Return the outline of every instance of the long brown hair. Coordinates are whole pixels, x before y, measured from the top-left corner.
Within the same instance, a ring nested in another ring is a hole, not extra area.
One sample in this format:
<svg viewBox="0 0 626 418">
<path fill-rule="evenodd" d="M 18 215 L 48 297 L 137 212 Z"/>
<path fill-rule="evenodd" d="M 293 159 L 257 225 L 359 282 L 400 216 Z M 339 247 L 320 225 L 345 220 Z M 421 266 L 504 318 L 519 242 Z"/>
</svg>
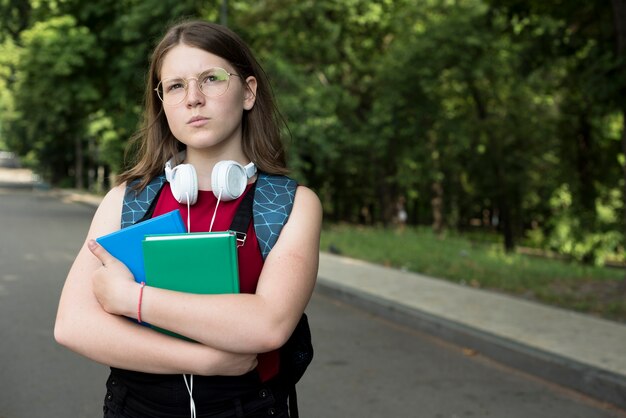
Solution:
<svg viewBox="0 0 626 418">
<path fill-rule="evenodd" d="M 253 161 L 259 170 L 271 174 L 287 174 L 285 151 L 280 138 L 280 124 L 283 120 L 277 108 L 272 89 L 266 74 L 248 47 L 239 36 L 226 27 L 209 22 L 193 20 L 180 23 L 170 28 L 156 47 L 152 54 L 144 100 L 145 105 L 141 127 L 133 137 L 127 155 L 135 153 L 133 167 L 118 175 L 117 184 L 140 179 L 135 188 L 143 189 L 150 180 L 161 173 L 167 160 L 183 149 L 184 145 L 173 136 L 162 108 L 162 103 L 154 89 L 159 83 L 162 64 L 167 53 L 175 46 L 182 44 L 201 49 L 227 60 L 236 70 L 243 80 L 252 75 L 257 79 L 256 101 L 252 109 L 244 112 L 242 122 L 242 148 L 246 157 Z"/>
</svg>

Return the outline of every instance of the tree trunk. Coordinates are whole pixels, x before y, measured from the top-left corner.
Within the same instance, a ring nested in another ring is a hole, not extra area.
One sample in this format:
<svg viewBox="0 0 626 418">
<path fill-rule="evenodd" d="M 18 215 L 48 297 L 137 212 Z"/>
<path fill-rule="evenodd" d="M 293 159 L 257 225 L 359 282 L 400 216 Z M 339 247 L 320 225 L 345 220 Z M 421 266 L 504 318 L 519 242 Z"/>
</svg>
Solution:
<svg viewBox="0 0 626 418">
<path fill-rule="evenodd" d="M 514 229 L 511 214 L 510 204 L 506 197 L 502 197 L 499 205 L 500 207 L 500 220 L 502 227 L 502 231 L 504 239 L 504 244 L 505 252 L 509 253 L 513 252 L 515 248 Z"/>
<path fill-rule="evenodd" d="M 224 26 L 228 26 L 228 0 L 222 0 L 220 11 L 220 24 Z"/>
<path fill-rule="evenodd" d="M 500 162 L 496 162 L 496 172 L 497 196 L 496 201 L 497 201 L 499 217 L 499 227 L 504 239 L 504 246 L 505 252 L 510 253 L 515 250 L 515 244 L 514 223 L 512 217 L 511 203 L 509 200 L 509 195 L 506 182 Z"/>
<path fill-rule="evenodd" d="M 579 123 L 577 139 L 577 164 L 579 191 L 579 204 L 584 211 L 583 215 L 586 223 L 591 222 L 595 219 L 595 202 L 596 198 L 593 180 L 592 158 L 591 154 L 592 150 L 591 128 L 587 112 L 583 110 L 579 116 Z"/>
<path fill-rule="evenodd" d="M 504 247 L 506 252 L 512 252 L 515 248 L 514 222 L 512 218 L 512 214 L 509 197 L 512 193 L 512 187 L 506 180 L 504 173 L 505 171 L 502 167 L 502 153 L 500 142 L 488 129 L 486 132 L 490 146 L 495 149 L 494 153 L 496 157 L 494 158 L 496 182 L 496 189 L 495 193 L 499 211 L 499 219 L 500 229 L 504 238 Z M 467 81 L 470 93 L 475 103 L 478 119 L 485 122 L 489 117 L 488 109 L 482 98 L 478 89 L 472 79 L 468 78 Z"/>
<path fill-rule="evenodd" d="M 440 181 L 435 181 L 432 185 L 433 196 L 431 200 L 431 204 L 433 220 L 432 225 L 433 232 L 438 236 L 443 232 L 443 196 L 444 190 L 442 185 Z"/>
<path fill-rule="evenodd" d="M 80 190 L 84 188 L 84 177 L 83 173 L 84 165 L 84 159 L 82 143 L 81 139 L 77 136 L 75 139 L 75 187 Z"/>
</svg>

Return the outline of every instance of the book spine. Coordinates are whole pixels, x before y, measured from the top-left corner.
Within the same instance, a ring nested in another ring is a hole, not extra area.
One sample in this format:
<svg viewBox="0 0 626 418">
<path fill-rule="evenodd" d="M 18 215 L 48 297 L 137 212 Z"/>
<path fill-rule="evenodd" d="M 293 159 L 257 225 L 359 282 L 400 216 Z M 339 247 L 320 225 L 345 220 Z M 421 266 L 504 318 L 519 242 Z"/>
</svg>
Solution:
<svg viewBox="0 0 626 418">
<path fill-rule="evenodd" d="M 232 242 L 231 248 L 235 249 L 231 252 L 231 261 L 233 266 L 235 266 L 235 271 L 239 272 L 238 263 L 238 249 L 237 245 L 236 234 L 232 233 L 230 238 Z M 234 286 L 235 292 L 233 293 L 239 293 L 240 291 L 239 275 L 237 273 L 237 275 L 234 279 Z"/>
</svg>

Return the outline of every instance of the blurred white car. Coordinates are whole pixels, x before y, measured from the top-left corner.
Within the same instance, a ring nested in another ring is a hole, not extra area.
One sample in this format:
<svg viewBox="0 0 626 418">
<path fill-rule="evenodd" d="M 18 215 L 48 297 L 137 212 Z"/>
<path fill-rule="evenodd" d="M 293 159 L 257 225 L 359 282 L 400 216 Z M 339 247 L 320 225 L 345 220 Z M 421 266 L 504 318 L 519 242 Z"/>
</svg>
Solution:
<svg viewBox="0 0 626 418">
<path fill-rule="evenodd" d="M 5 151 L 0 151 L 0 167 L 9 168 L 20 168 L 20 163 L 18 158 L 14 153 Z"/>
</svg>

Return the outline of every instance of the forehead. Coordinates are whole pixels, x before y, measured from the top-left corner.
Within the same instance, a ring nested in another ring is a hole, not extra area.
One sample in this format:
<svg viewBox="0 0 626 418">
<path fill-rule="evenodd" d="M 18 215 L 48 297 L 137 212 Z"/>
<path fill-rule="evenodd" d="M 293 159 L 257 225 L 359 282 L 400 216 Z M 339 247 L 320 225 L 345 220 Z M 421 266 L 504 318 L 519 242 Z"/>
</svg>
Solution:
<svg viewBox="0 0 626 418">
<path fill-rule="evenodd" d="M 183 44 L 179 44 L 166 53 L 162 62 L 161 69 L 161 79 L 176 77 L 187 77 L 195 75 L 211 67 L 221 67 L 231 72 L 234 70 L 228 61 L 216 55 L 199 48 L 193 47 Z"/>
</svg>

